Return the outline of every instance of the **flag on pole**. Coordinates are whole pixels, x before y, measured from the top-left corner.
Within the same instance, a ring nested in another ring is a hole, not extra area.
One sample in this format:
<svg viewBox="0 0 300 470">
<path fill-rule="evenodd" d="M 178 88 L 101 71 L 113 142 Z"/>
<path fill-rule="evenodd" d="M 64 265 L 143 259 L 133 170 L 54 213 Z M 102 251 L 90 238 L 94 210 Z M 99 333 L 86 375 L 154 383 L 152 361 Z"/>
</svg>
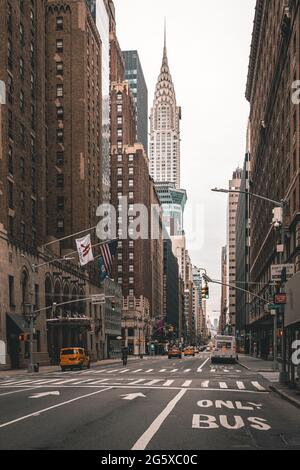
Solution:
<svg viewBox="0 0 300 470">
<path fill-rule="evenodd" d="M 79 258 L 81 266 L 84 266 L 90 262 L 94 260 L 94 258 L 92 248 L 91 238 L 90 234 L 80 239 L 77 239 L 76 242 Z"/>
<path fill-rule="evenodd" d="M 100 282 L 102 282 L 106 279 L 108 275 L 106 271 L 102 255 L 100 258 L 99 256 L 98 262 L 100 278 Z"/>
<path fill-rule="evenodd" d="M 115 241 L 109 242 L 101 246 L 100 247 L 101 254 L 103 261 L 104 267 L 108 277 L 111 275 L 112 267 L 115 255 L 116 255 L 118 241 L 116 239 Z"/>
</svg>

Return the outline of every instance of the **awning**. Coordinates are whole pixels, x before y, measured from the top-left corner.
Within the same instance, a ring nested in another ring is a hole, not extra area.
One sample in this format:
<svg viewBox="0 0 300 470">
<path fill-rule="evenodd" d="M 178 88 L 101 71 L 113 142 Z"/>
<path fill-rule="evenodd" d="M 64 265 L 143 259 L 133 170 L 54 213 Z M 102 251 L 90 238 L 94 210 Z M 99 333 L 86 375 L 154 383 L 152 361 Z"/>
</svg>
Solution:
<svg viewBox="0 0 300 470">
<path fill-rule="evenodd" d="M 25 317 L 21 314 L 14 314 L 11 313 L 7 314 L 7 320 L 12 323 L 12 327 L 17 330 L 19 330 L 15 333 L 26 333 L 30 332 L 30 330 L 28 322 L 27 322 Z"/>
</svg>

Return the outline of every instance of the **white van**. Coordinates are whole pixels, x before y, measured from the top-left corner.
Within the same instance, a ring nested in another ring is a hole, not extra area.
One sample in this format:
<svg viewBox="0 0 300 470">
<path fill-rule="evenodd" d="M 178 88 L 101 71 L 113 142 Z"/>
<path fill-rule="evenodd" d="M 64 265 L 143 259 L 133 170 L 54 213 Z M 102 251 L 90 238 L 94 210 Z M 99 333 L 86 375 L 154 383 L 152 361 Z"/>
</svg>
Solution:
<svg viewBox="0 0 300 470">
<path fill-rule="evenodd" d="M 211 362 L 213 363 L 219 360 L 229 360 L 235 363 L 238 358 L 236 350 L 236 341 L 235 337 L 231 336 L 225 336 L 217 335 L 214 339 L 214 345 L 211 352 Z"/>
</svg>

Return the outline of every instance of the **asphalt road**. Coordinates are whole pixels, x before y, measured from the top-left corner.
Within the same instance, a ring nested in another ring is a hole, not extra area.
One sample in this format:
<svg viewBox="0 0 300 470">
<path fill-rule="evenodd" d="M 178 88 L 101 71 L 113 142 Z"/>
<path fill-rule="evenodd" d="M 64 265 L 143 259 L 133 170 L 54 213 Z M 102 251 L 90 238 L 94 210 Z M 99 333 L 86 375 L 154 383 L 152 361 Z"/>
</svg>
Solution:
<svg viewBox="0 0 300 470">
<path fill-rule="evenodd" d="M 164 357 L 148 358 L 130 363 L 125 367 L 118 365 L 94 368 L 90 370 L 46 373 L 31 375 L 26 374 L 11 378 L 0 378 L 0 449 L 31 449 L 48 450 L 53 449 L 102 450 L 170 450 L 241 449 L 300 449 L 300 411 L 269 390 L 269 383 L 261 375 L 247 370 L 238 364 L 222 364 L 212 365 L 208 354 L 202 353 L 196 357 L 169 360 Z"/>
</svg>

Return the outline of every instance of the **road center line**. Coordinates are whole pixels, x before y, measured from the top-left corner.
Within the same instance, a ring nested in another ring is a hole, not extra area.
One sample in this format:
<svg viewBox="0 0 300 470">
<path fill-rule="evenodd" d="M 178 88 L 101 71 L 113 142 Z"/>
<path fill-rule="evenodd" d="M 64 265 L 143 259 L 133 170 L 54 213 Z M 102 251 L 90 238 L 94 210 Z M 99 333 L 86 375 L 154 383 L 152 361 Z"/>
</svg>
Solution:
<svg viewBox="0 0 300 470">
<path fill-rule="evenodd" d="M 58 408 L 76 401 L 96 395 L 112 389 L 114 387 L 108 387 L 104 389 L 102 389 L 99 391 L 95 392 L 75 398 L 67 401 L 35 412 L 5 423 L 1 424 L 0 425 L 0 429 L 4 427 L 6 427 L 10 425 L 30 418 L 44 413 L 53 409 Z"/>
<path fill-rule="evenodd" d="M 133 446 L 132 450 L 145 450 L 147 446 L 157 432 L 160 428 L 163 423 L 187 391 L 186 389 L 180 391 L 175 397 L 160 414 L 154 421 L 146 431 L 138 440 Z"/>
</svg>

